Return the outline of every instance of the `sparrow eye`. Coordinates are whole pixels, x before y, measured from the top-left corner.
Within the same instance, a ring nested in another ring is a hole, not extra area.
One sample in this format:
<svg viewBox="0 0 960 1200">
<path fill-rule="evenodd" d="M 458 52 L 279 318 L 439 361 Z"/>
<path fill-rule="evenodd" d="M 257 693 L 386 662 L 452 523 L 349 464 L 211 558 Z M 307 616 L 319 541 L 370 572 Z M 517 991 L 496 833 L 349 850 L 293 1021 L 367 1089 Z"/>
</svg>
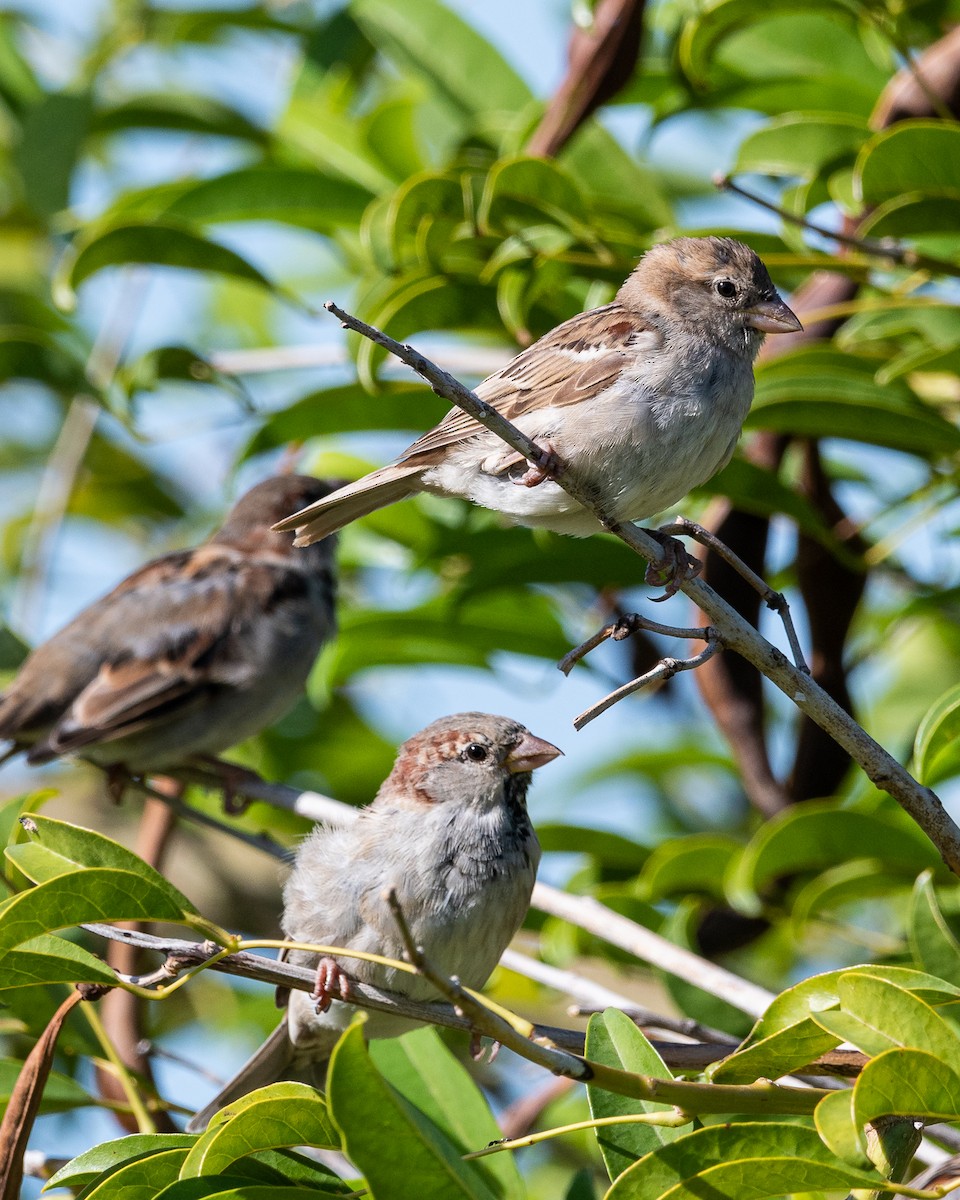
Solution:
<svg viewBox="0 0 960 1200">
<path fill-rule="evenodd" d="M 722 279 L 715 282 L 715 290 L 722 298 L 729 299 L 735 297 L 737 293 L 736 285 L 731 281 L 727 279 Z"/>
<path fill-rule="evenodd" d="M 467 759 L 476 762 L 481 762 L 486 760 L 488 756 L 488 752 L 485 747 L 477 743 L 471 743 L 465 749 L 464 754 Z"/>
</svg>

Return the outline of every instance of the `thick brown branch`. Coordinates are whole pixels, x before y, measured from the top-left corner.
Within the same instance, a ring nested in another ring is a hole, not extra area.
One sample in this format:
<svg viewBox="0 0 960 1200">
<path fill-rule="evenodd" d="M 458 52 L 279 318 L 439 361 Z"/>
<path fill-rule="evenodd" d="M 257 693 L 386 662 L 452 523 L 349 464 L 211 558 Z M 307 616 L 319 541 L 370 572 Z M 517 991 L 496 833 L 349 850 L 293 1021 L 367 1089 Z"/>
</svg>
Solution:
<svg viewBox="0 0 960 1200">
<path fill-rule="evenodd" d="M 554 157 L 596 109 L 617 94 L 633 75 L 638 59 L 643 28 L 644 0 L 600 0 L 593 13 L 590 28 L 576 28 L 569 44 L 567 72 L 525 150 L 531 156 Z"/>
</svg>

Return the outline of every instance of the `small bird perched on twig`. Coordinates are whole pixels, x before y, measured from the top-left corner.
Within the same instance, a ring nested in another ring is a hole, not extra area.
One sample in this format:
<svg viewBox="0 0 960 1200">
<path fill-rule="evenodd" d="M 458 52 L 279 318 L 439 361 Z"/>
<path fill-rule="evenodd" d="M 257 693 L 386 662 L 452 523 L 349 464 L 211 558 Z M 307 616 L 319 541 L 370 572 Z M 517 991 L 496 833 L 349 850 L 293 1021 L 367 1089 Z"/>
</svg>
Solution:
<svg viewBox="0 0 960 1200">
<path fill-rule="evenodd" d="M 800 322 L 779 296 L 762 261 L 746 245 L 726 237 L 682 238 L 649 249 L 609 305 L 582 313 L 556 327 L 477 387 L 476 393 L 565 466 L 594 494 L 605 516 L 617 521 L 640 521 L 661 512 L 719 471 L 730 460 L 754 392 L 753 363 L 766 334 L 800 331 Z M 598 530 L 597 520 L 549 477 L 462 411 L 456 408 L 393 462 L 284 519 L 275 528 L 296 531 L 296 545 L 307 546 L 366 514 L 421 491 L 465 498 L 505 515 L 511 522 L 583 537 Z"/>
<path fill-rule="evenodd" d="M 482 713 L 460 713 L 436 721 L 401 745 L 393 768 L 372 803 L 349 825 L 339 828 L 316 827 L 301 846 L 284 892 L 283 932 L 293 941 L 334 946 L 403 959 L 403 940 L 383 893 L 393 887 L 413 937 L 438 969 L 474 989 L 481 988 L 526 915 L 541 851 L 524 803 L 533 771 L 562 753 L 511 719 Z M 292 991 L 287 1012 L 276 1030 L 212 1102 L 191 1120 L 188 1131 L 203 1130 L 214 1114 L 248 1092 L 283 1078 L 323 1086 L 330 1052 L 355 1013 L 354 1006 L 331 998 L 332 985 L 348 996 L 351 978 L 419 1001 L 439 998 L 425 978 L 357 959 L 337 960 L 293 949 L 286 956 L 289 962 L 318 968 L 315 992 Z M 364 1030 L 369 1037 L 394 1037 L 416 1026 L 412 1019 L 371 1012 Z"/>
<path fill-rule="evenodd" d="M 0 738 L 14 742 L 6 757 L 25 749 L 28 763 L 40 764 L 62 755 L 77 754 L 113 771 L 118 785 L 124 776 L 196 764 L 229 780 L 230 765 L 211 757 L 265 728 L 286 712 L 300 695 L 316 655 L 334 627 L 334 542 L 327 539 L 301 554 L 270 527 L 289 507 L 313 502 L 331 492 L 332 485 L 307 476 L 280 475 L 256 485 L 237 502 L 216 534 L 199 548 L 172 552 L 149 562 L 87 608 L 30 654 L 0 700 Z"/>
</svg>

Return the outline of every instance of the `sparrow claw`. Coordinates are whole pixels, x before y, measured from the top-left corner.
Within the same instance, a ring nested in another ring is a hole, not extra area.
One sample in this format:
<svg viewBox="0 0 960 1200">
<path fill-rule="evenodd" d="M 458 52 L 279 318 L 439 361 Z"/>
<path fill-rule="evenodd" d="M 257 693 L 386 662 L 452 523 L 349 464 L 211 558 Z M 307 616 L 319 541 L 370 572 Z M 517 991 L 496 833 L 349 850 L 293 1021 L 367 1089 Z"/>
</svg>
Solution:
<svg viewBox="0 0 960 1200">
<path fill-rule="evenodd" d="M 530 465 L 523 475 L 515 480 L 517 485 L 531 488 L 537 486 L 553 476 L 561 466 L 559 458 L 551 445 L 547 442 L 540 463 L 536 465 Z"/>
<path fill-rule="evenodd" d="M 680 541 L 657 530 L 647 529 L 647 533 L 661 544 L 664 553 L 659 564 L 649 563 L 646 569 L 644 580 L 650 587 L 665 587 L 664 595 L 651 597 L 652 602 L 661 602 L 670 598 L 678 592 L 683 582 L 696 577 L 702 569 L 701 561 L 689 553 Z"/>
<path fill-rule="evenodd" d="M 324 1013 L 329 1009 L 334 998 L 348 1000 L 350 992 L 350 979 L 333 956 L 323 956 L 317 966 L 315 986 L 311 994 L 316 1001 L 315 1012 Z"/>
<path fill-rule="evenodd" d="M 121 763 L 116 763 L 106 768 L 106 787 L 111 800 L 116 806 L 122 802 L 127 787 L 133 782 L 133 776 L 127 767 Z"/>
<path fill-rule="evenodd" d="M 241 815 L 249 806 L 251 800 L 240 794 L 244 784 L 253 783 L 262 783 L 261 777 L 254 771 L 242 766 L 222 760 L 214 756 L 200 755 L 196 758 L 202 765 L 203 769 L 216 777 L 217 782 L 223 793 L 223 811 L 230 815 Z"/>
</svg>

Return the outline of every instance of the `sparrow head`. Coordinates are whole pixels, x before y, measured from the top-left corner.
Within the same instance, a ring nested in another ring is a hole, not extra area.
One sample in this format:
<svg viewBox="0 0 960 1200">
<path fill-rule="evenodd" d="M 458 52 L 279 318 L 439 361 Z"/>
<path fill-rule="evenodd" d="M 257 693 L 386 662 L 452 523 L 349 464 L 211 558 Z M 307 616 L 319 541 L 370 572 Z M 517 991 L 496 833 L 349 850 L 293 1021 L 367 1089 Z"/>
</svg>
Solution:
<svg viewBox="0 0 960 1200">
<path fill-rule="evenodd" d="M 507 718 L 483 713 L 471 712 L 451 715 L 437 720 L 406 741 L 399 749 L 394 767 L 378 792 L 379 802 L 436 805 L 452 801 L 469 804 L 481 810 L 488 810 L 499 805 L 524 801 L 532 771 L 563 754 L 552 744 L 531 734 L 523 725 Z"/>
<path fill-rule="evenodd" d="M 210 540 L 215 544 L 225 544 L 249 552 L 293 557 L 297 560 L 314 557 L 317 567 L 329 561 L 335 539 L 331 537 L 315 544 L 319 553 L 294 548 L 289 536 L 273 531 L 272 526 L 292 511 L 313 503 L 338 488 L 342 481 L 327 481 L 304 475 L 284 474 L 271 477 L 256 485 L 240 497 L 228 514 L 222 527 Z"/>
<path fill-rule="evenodd" d="M 732 350 L 755 357 L 766 333 L 799 332 L 801 323 L 780 297 L 762 261 L 749 247 L 731 238 L 710 236 L 701 238 L 683 237 L 651 247 L 619 291 L 618 300 L 627 307 L 651 315 L 658 314 L 664 323 L 676 322 L 696 329 L 704 336 L 728 346 Z"/>
</svg>

